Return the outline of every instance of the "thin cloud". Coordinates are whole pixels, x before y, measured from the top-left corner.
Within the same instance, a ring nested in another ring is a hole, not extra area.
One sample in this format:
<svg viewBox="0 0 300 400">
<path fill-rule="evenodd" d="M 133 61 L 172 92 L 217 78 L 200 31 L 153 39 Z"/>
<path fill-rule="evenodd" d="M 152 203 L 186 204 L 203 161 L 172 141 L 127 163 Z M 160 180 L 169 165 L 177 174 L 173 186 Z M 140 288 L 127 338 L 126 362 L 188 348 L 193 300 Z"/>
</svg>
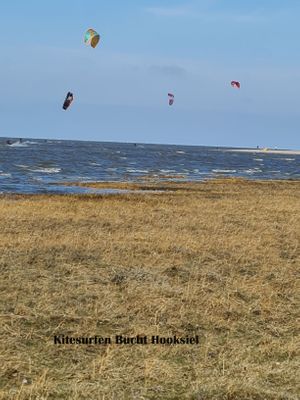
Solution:
<svg viewBox="0 0 300 400">
<path fill-rule="evenodd" d="M 155 16 L 160 17 L 185 17 L 194 18 L 209 22 L 218 22 L 245 23 L 250 23 L 263 22 L 267 20 L 266 16 L 261 13 L 254 12 L 247 14 L 224 13 L 206 12 L 200 12 L 195 9 L 191 7 L 183 6 L 176 7 L 154 7 L 146 8 L 146 12 Z"/>
<path fill-rule="evenodd" d="M 187 71 L 185 68 L 175 65 L 153 65 L 149 68 L 151 73 L 163 75 L 181 77 L 185 75 L 186 75 Z"/>
<path fill-rule="evenodd" d="M 266 21 L 266 17 L 262 15 L 256 14 L 233 14 L 235 13 L 229 14 L 215 14 L 211 13 L 213 14 L 198 14 L 198 17 L 202 19 L 207 21 L 214 22 L 220 21 L 236 23 L 253 23 L 262 22 Z"/>
<path fill-rule="evenodd" d="M 192 15 L 191 10 L 186 7 L 151 7 L 146 9 L 146 13 L 147 12 L 156 16 L 167 17 L 176 17 Z"/>
</svg>

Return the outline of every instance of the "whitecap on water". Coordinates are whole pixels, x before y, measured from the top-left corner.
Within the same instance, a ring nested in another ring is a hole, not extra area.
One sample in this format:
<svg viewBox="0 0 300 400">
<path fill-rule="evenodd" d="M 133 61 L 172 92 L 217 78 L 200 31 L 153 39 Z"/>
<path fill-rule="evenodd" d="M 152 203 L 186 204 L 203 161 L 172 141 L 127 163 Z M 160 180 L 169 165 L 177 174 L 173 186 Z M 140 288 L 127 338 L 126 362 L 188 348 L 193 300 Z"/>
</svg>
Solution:
<svg viewBox="0 0 300 400">
<path fill-rule="evenodd" d="M 248 174 L 252 174 L 260 172 L 262 172 L 262 170 L 258 168 L 255 168 L 251 169 L 244 170 L 241 172 Z"/>
<path fill-rule="evenodd" d="M 213 169 L 212 172 L 217 173 L 234 173 L 237 171 L 235 170 L 227 170 L 223 169 L 225 170 L 221 169 Z"/>
<path fill-rule="evenodd" d="M 26 169 L 31 167 L 30 166 L 21 164 L 13 164 L 17 167 Z"/>
<path fill-rule="evenodd" d="M 147 173 L 150 171 L 148 170 L 132 169 L 126 169 L 127 172 L 134 173 Z"/>
<path fill-rule="evenodd" d="M 32 172 L 45 173 L 59 173 L 61 170 L 61 168 L 38 168 L 36 169 L 28 169 Z"/>
<path fill-rule="evenodd" d="M 28 147 L 28 146 L 27 144 L 23 142 L 24 143 L 16 142 L 14 143 L 13 143 L 7 146 L 10 147 Z"/>
</svg>

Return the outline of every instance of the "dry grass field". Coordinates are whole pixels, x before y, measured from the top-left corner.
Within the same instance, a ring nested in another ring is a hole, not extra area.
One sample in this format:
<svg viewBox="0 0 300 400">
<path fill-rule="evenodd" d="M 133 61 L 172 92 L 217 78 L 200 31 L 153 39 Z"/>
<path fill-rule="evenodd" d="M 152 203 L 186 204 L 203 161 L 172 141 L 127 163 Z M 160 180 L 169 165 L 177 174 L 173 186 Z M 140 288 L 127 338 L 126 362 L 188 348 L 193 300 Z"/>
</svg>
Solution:
<svg viewBox="0 0 300 400">
<path fill-rule="evenodd" d="M 38 195 L 33 196 L 9 195 L 0 197 L 1 334 L 0 355 L 0 398 L 4 400 L 57 400 L 61 399 L 84 400 L 286 400 L 299 398 L 299 341 L 297 319 L 299 308 L 296 285 L 300 264 L 300 182 L 250 182 L 239 180 L 218 180 L 196 184 L 178 184 L 172 183 L 141 185 L 113 184 L 109 186 L 151 189 L 170 189 L 162 193 L 133 193 L 107 196 L 95 195 L 80 196 Z M 116 335 L 199 336 L 200 344 L 156 345 L 110 345 L 54 344 L 54 334 L 75 337 L 90 337 L 95 335 L 112 338 Z"/>
</svg>

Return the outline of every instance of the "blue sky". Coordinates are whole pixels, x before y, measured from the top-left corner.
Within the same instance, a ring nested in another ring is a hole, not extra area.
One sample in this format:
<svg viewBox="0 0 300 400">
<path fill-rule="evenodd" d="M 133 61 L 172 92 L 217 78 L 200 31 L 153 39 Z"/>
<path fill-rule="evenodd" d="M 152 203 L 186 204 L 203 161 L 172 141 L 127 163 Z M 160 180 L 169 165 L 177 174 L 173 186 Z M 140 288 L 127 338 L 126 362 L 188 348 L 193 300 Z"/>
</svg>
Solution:
<svg viewBox="0 0 300 400">
<path fill-rule="evenodd" d="M 226 146 L 254 146 L 300 149 L 300 24 L 300 2 L 289 0 L 192 0 L 188 1 L 172 0 L 147 1 L 143 0 L 58 0 L 11 0 L 0 4 L 0 42 L 1 52 L 0 75 L 0 136 L 159 143 L 169 143 Z M 84 31 L 92 26 L 103 38 L 96 49 L 86 47 L 83 42 Z M 68 111 L 62 111 L 62 103 L 68 90 L 74 93 L 74 102 Z M 169 90 L 175 94 L 175 105 L 169 108 L 166 97 Z M 230 85 L 230 80 L 240 80 L 242 90 L 233 90 Z"/>
</svg>

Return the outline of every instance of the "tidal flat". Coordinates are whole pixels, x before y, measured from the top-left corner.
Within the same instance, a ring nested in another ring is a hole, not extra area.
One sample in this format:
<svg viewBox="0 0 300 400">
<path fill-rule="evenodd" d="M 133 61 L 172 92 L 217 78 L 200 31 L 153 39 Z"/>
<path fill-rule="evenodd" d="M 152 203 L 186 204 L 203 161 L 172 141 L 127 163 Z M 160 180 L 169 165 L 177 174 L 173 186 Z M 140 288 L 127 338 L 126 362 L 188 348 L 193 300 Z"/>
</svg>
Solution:
<svg viewBox="0 0 300 400">
<path fill-rule="evenodd" d="M 1 336 L 0 349 L 0 398 L 4 399 L 141 400 L 295 400 L 299 398 L 299 326 L 297 320 L 299 305 L 297 286 L 300 263 L 300 181 L 248 181 L 240 179 L 219 179 L 197 183 L 93 183 L 92 187 L 131 189 L 130 193 L 107 195 L 0 195 Z M 199 337 L 199 344 L 128 344 L 75 342 L 71 344 L 54 344 L 55 335 L 76 338 L 109 338 L 118 335 L 129 337 Z"/>
</svg>

